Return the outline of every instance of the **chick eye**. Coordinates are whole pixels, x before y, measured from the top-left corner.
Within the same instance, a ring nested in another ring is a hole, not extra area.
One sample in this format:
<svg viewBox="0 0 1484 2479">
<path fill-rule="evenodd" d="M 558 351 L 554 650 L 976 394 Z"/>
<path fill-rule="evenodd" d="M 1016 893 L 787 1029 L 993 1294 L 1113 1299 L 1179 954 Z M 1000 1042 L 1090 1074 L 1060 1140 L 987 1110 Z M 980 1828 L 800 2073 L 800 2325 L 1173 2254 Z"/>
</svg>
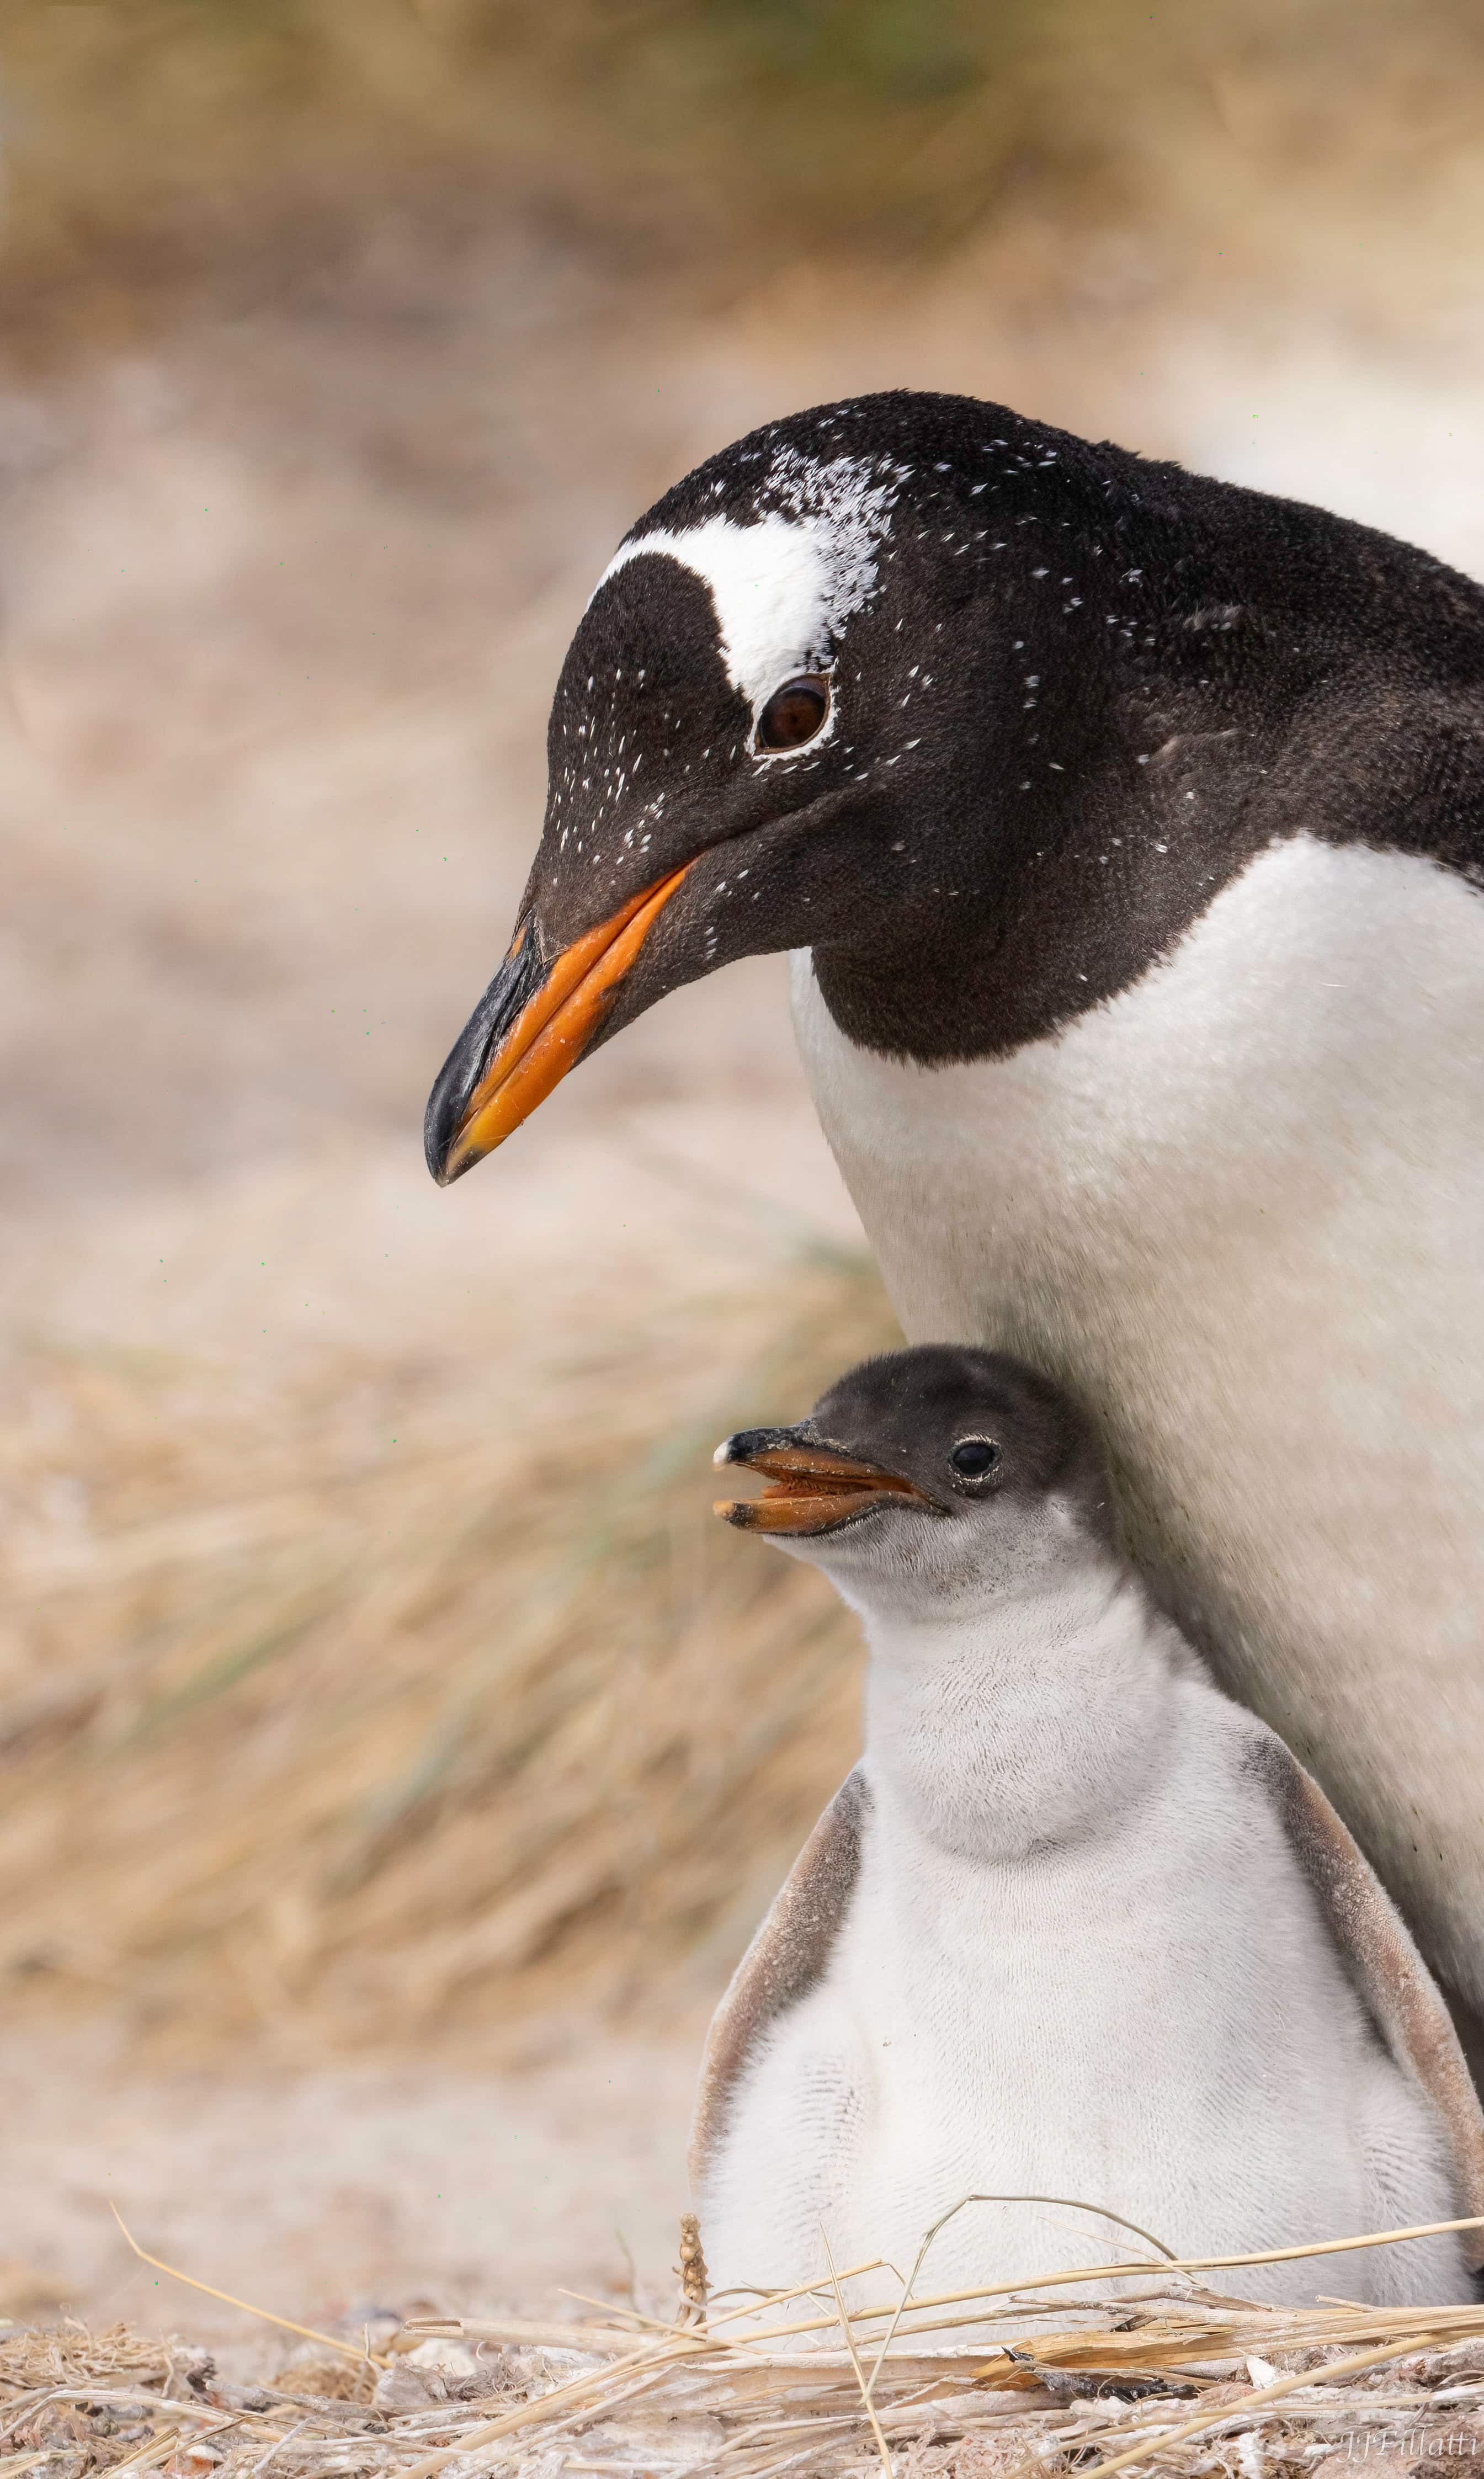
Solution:
<svg viewBox="0 0 1484 2479">
<path fill-rule="evenodd" d="M 796 748 L 817 736 L 830 712 L 830 682 L 827 674 L 800 675 L 782 684 L 767 701 L 757 719 L 755 745 L 758 751 L 780 751 Z"/>
<path fill-rule="evenodd" d="M 981 1439 L 967 1439 L 958 1443 L 952 1450 L 949 1459 L 952 1468 L 963 1478 L 977 1479 L 985 1475 L 999 1461 L 1000 1450 L 993 1443 Z"/>
</svg>

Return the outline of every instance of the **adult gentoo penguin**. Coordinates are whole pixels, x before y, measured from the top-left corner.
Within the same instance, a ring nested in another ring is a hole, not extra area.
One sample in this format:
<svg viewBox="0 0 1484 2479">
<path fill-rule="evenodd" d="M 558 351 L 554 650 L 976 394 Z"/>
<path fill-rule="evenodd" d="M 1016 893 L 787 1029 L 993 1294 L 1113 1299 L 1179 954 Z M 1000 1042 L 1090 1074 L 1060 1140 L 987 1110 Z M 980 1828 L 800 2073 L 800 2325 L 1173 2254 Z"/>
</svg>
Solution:
<svg viewBox="0 0 1484 2479">
<path fill-rule="evenodd" d="M 1266 1725 L 1221 1696 L 1118 1551 L 1107 1470 L 1089 1424 L 1062 1392 L 1009 1358 L 934 1345 L 868 1362 L 832 1387 L 800 1426 L 735 1434 L 716 1453 L 769 1479 L 764 1496 L 716 1510 L 821 1568 L 863 1620 L 869 1650 L 864 1754 L 813 1834 L 725 1996 L 707 2042 L 691 2164 L 713 2285 L 788 2287 L 819 2275 L 822 2223 L 837 2262 L 909 2261 L 924 2228 L 971 2192 L 1028 2201 L 955 2220 L 937 2242 L 929 2290 L 1005 2281 L 1129 2255 L 1129 2238 L 1096 2220 L 1053 2219 L 1029 2199 L 1068 2196 L 1136 2224 L 1181 2257 L 1246 2253 L 1458 2218 L 1484 2210 L 1484 2123 L 1446 2008 L 1391 1903 L 1322 1793 Z M 1469 2299 L 1483 2231 L 1233 2273 L 1242 2293 L 1299 2305 L 1323 2288 L 1377 2303 Z"/>
<path fill-rule="evenodd" d="M 445 1067 L 428 1109 L 429 1162 L 448 1180 L 508 1134 L 579 1056 L 670 990 L 753 950 L 795 949 L 798 1033 L 818 1107 L 908 1336 L 1013 1349 L 1078 1387 L 1104 1430 L 1135 1560 L 1231 1689 L 1268 1719 L 1322 1781 L 1452 1990 L 1484 2009 L 1484 592 L 1420 552 L 1323 512 L 1221 485 L 959 398 L 893 393 L 820 409 L 765 427 L 698 468 L 634 526 L 599 584 L 562 671 L 552 713 L 547 823 L 508 956 Z"/>
</svg>

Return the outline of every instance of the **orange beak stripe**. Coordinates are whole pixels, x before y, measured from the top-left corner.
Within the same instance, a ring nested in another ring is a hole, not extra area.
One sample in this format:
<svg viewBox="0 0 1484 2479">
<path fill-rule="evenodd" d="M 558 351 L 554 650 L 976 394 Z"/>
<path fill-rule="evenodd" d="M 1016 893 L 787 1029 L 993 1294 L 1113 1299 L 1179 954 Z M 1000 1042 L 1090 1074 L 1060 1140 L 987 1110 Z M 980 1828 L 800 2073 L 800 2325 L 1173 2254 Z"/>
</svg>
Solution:
<svg viewBox="0 0 1484 2479">
<path fill-rule="evenodd" d="M 774 1446 L 746 1459 L 742 1468 L 757 1471 L 773 1483 L 758 1499 L 713 1501 L 713 1513 L 739 1528 L 768 1532 L 821 1533 L 845 1517 L 887 1497 L 905 1497 L 922 1503 L 924 1495 L 908 1480 L 835 1452 Z"/>
<path fill-rule="evenodd" d="M 511 1028 L 469 1101 L 448 1155 L 445 1176 L 449 1180 L 502 1142 L 543 1102 L 580 1057 L 602 1019 L 613 995 L 633 963 L 656 917 L 678 889 L 691 864 L 687 863 L 633 898 L 614 915 L 566 948 Z M 524 931 L 510 952 L 517 953 Z"/>
</svg>

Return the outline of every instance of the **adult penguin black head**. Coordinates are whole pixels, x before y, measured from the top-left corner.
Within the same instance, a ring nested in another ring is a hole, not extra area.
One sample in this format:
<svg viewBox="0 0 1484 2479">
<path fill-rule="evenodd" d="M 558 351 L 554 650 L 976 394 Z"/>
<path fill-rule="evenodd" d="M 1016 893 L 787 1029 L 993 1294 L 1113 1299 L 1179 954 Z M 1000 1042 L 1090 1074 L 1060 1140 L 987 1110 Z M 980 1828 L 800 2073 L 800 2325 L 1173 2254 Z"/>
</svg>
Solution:
<svg viewBox="0 0 1484 2479">
<path fill-rule="evenodd" d="M 1377 783 L 1354 797 L 1365 755 L 1352 720 L 1291 739 L 1292 718 L 1340 670 L 1396 680 L 1413 653 L 1427 684 L 1478 674 L 1478 598 L 1424 556 L 1320 512 L 1241 492 L 1053 431 L 972 399 L 894 392 L 806 412 L 755 432 L 698 468 L 639 521 L 601 580 L 565 662 L 551 714 L 546 827 L 507 957 L 445 1065 L 428 1105 L 425 1148 L 434 1177 L 449 1182 L 511 1133 L 584 1052 L 669 991 L 742 955 L 807 946 L 829 1012 L 855 1042 L 922 1061 L 994 1056 L 1046 1032 L 1129 984 L 1275 833 L 1375 834 Z M 1425 766 L 1398 724 L 1385 744 L 1394 842 L 1437 850 Z"/>
</svg>

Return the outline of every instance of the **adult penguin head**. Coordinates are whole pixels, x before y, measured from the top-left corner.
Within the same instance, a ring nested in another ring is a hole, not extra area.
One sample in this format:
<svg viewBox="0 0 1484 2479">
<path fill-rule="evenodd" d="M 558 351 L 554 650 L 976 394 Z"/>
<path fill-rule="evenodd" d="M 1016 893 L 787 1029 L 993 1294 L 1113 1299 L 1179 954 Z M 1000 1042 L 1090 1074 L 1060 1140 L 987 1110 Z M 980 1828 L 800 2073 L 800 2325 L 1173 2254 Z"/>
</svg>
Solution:
<svg viewBox="0 0 1484 2479">
<path fill-rule="evenodd" d="M 740 440 L 674 487 L 632 529 L 599 584 L 564 664 L 550 719 L 545 830 L 507 955 L 447 1061 L 428 1104 L 425 1148 L 434 1177 L 450 1182 L 511 1133 L 578 1059 L 666 993 L 746 954 L 807 947 L 830 1012 L 852 1040 L 927 1061 L 1006 1051 L 1124 987 L 1208 901 L 1262 827 L 1250 801 L 1276 720 L 1314 669 L 1320 583 L 1334 603 L 1335 539 L 1360 530 L 1085 443 L 974 399 L 891 393 L 804 413 Z M 1254 546 L 1223 507 L 1278 511 L 1280 539 Z M 1268 607 L 1247 588 L 1262 566 Z"/>
</svg>

